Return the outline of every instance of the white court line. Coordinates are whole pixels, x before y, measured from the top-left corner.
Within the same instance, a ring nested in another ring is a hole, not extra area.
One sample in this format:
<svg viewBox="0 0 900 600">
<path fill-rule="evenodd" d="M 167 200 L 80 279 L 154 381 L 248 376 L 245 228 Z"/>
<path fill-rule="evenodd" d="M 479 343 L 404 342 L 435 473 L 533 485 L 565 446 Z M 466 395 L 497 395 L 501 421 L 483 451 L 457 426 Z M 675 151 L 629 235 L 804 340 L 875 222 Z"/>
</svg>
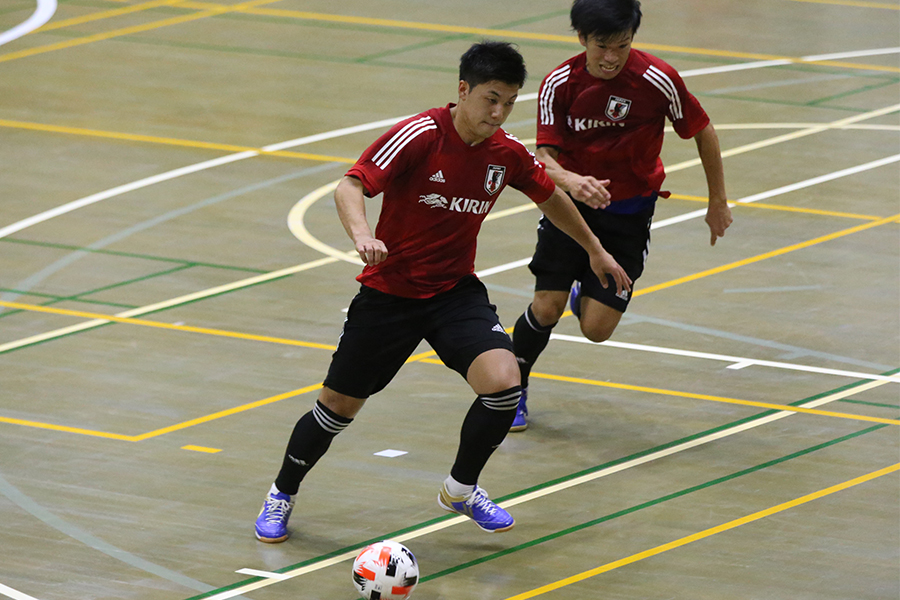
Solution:
<svg viewBox="0 0 900 600">
<path fill-rule="evenodd" d="M 690 70 L 681 74 L 681 77 L 714 74 L 735 71 L 796 64 L 798 60 L 786 59 L 774 59 L 761 61 Z M 839 59 L 900 53 L 900 48 L 883 48 L 867 50 L 852 51 L 837 53 L 805 56 L 800 58 L 800 62 L 813 62 L 833 60 Z"/>
<path fill-rule="evenodd" d="M 140 316 L 149 313 L 250 286 L 295 274 L 310 269 L 336 262 L 337 258 L 327 257 L 319 259 L 287 268 L 263 274 L 205 290 L 115 314 L 114 316 L 124 318 Z M 6 352 L 21 347 L 41 342 L 101 326 L 112 322 L 104 319 L 94 319 L 74 325 L 0 345 L 0 353 Z"/>
<path fill-rule="evenodd" d="M 900 154 L 861 165 L 810 179 L 739 199 L 735 203 L 750 203 L 780 195 L 843 177 L 855 174 L 900 161 Z M 656 222 L 651 225 L 651 229 L 655 229 L 697 218 L 706 215 L 708 209 L 700 209 Z"/>
<path fill-rule="evenodd" d="M 250 151 L 199 163 L 147 178 L 86 197 L 44 212 L 0 229 L 0 238 L 4 237 L 55 217 L 97 202 L 115 197 L 125 193 L 153 185 L 157 183 L 225 164 L 257 156 L 260 152 Z M 261 149 L 265 151 L 274 151 L 286 149 L 382 127 L 387 127 L 407 117 L 397 117 L 389 119 L 377 121 L 269 145 Z M 748 68 L 757 68 L 787 64 L 792 61 L 764 61 L 717 67 L 713 69 L 698 69 L 685 71 L 680 74 L 682 78 L 718 72 L 736 71 Z M 537 99 L 538 93 L 520 95 L 516 101 L 522 102 Z M 892 49 L 881 49 L 856 52 L 885 52 Z M 841 57 L 846 53 L 832 55 Z"/>
<path fill-rule="evenodd" d="M 254 576 L 262 577 L 267 579 L 280 580 L 284 580 L 289 579 L 289 577 L 278 573 L 247 568 L 243 568 L 236 571 L 236 573 Z"/>
<path fill-rule="evenodd" d="M 40 27 L 50 20 L 57 10 L 57 0 L 38 0 L 35 11 L 27 20 L 12 28 L 4 32 L 0 33 L 0 46 L 4 45 L 29 33 Z"/>
<path fill-rule="evenodd" d="M 900 375 L 889 376 L 816 367 L 791 363 L 764 360 L 749 358 L 653 346 L 612 341 L 608 340 L 599 344 L 580 336 L 575 336 L 553 333 L 550 339 L 594 345 L 680 356 L 735 363 L 727 368 L 745 368 L 751 366 L 761 366 L 782 369 L 799 371 L 877 381 L 900 383 Z"/>
<path fill-rule="evenodd" d="M 288 226 L 293 235 L 304 244 L 334 258 L 359 265 L 363 264 L 355 252 L 343 252 L 324 243 L 310 233 L 304 224 L 304 217 L 309 208 L 324 196 L 335 189 L 340 180 L 336 180 L 311 192 L 302 198 L 289 212 L 287 220 Z M 899 104 L 827 123 L 817 124 L 807 129 L 777 136 L 721 152 L 723 158 L 736 155 L 830 130 L 854 124 L 858 122 L 896 112 L 900 109 Z M 738 200 L 738 202 L 747 203 L 798 189 L 886 164 L 893 161 L 893 157 L 794 184 Z M 653 223 L 650 229 L 657 229 L 706 215 L 706 208 L 694 211 Z M 528 202 L 519 206 L 490 214 L 485 218 L 485 222 L 518 213 L 536 209 L 537 205 L 532 202 Z M 526 258 L 475 273 L 480 276 L 487 274 L 491 275 L 523 266 L 529 262 Z M 698 157 L 666 168 L 667 174 L 702 164 Z"/>
<path fill-rule="evenodd" d="M 180 168 L 123 185 L 70 202 L 0 229 L 0 238 L 2 238 L 32 226 L 95 203 L 115 197 L 165 181 L 171 180 L 179 177 L 259 155 L 258 151 L 246 151 Z"/>
<path fill-rule="evenodd" d="M 2 595 L 12 599 L 13 600 L 37 600 L 37 599 L 7 586 L 0 584 L 0 595 Z"/>
<path fill-rule="evenodd" d="M 900 47 L 892 47 L 894 48 L 873 49 L 869 50 L 851 51 L 840 53 L 813 55 L 801 58 L 805 61 L 826 61 L 847 58 L 861 57 L 900 53 Z"/>
<path fill-rule="evenodd" d="M 780 411 L 773 414 L 698 438 L 579 477 L 532 492 L 498 504 L 505 509 L 584 484 L 722 439 L 786 418 L 800 414 L 792 411 Z M 342 554 L 316 563 L 280 573 L 286 579 L 297 577 L 353 559 L 363 546 Z M 798 405 L 802 408 L 812 408 L 824 405 L 886 384 L 884 381 L 875 381 Z M 391 538 L 401 544 L 470 520 L 466 517 L 460 516 Z M 209 596 L 206 600 L 224 600 L 277 583 L 277 580 L 265 579 Z"/>
</svg>

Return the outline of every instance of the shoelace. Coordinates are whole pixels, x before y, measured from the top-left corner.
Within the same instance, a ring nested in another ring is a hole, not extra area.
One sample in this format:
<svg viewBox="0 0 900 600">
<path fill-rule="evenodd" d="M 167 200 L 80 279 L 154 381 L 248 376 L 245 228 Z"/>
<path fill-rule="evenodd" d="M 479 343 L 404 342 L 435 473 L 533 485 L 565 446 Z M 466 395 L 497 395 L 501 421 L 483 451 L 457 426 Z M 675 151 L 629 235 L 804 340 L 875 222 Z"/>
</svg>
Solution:
<svg viewBox="0 0 900 600">
<path fill-rule="evenodd" d="M 283 521 L 287 513 L 291 510 L 291 506 L 289 502 L 284 500 L 272 497 L 268 497 L 266 501 L 266 522 L 271 523 L 277 523 Z"/>
<path fill-rule="evenodd" d="M 496 504 L 492 503 L 485 492 L 479 487 L 473 494 L 469 502 L 470 506 L 474 508 L 479 508 L 491 516 L 495 513 L 497 508 Z"/>
</svg>

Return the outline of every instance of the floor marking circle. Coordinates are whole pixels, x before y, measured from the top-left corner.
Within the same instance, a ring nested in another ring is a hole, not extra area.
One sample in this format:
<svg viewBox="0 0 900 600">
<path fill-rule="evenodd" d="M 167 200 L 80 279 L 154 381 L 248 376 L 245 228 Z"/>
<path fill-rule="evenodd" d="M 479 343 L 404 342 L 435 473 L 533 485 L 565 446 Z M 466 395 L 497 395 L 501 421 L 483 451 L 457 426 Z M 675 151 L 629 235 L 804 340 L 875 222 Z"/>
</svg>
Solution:
<svg viewBox="0 0 900 600">
<path fill-rule="evenodd" d="M 25 21 L 7 31 L 0 33 L 0 45 L 3 45 L 26 35 L 39 28 L 52 18 L 56 11 L 57 7 L 57 0 L 37 0 L 37 5 L 34 13 Z"/>
</svg>

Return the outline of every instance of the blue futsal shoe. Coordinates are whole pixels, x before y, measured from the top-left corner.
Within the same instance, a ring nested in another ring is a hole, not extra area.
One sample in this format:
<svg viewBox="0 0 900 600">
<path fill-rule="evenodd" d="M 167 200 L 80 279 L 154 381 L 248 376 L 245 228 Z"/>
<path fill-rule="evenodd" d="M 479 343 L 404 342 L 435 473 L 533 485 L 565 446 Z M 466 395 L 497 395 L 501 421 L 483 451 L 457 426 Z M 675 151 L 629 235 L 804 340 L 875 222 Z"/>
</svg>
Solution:
<svg viewBox="0 0 900 600">
<path fill-rule="evenodd" d="M 256 538 L 265 543 L 277 543 L 285 541 L 288 537 L 287 523 L 293 508 L 294 502 L 289 495 L 283 493 L 273 488 L 267 495 L 255 524 Z"/>
<path fill-rule="evenodd" d="M 445 485 L 441 490 L 438 497 L 438 504 L 442 509 L 469 517 L 483 530 L 491 533 L 508 531 L 513 528 L 515 521 L 509 513 L 490 500 L 484 490 L 476 485 L 474 492 L 467 496 L 454 497 L 449 494 Z"/>
<path fill-rule="evenodd" d="M 527 388 L 522 388 L 521 393 L 514 420 L 509 431 L 514 432 L 524 431 L 528 427 L 526 416 L 527 418 L 528 412 L 526 403 L 527 401 Z"/>
<path fill-rule="evenodd" d="M 576 317 L 580 319 L 581 314 L 581 282 L 576 280 L 573 284 L 570 292 L 569 303 L 571 311 Z"/>
</svg>

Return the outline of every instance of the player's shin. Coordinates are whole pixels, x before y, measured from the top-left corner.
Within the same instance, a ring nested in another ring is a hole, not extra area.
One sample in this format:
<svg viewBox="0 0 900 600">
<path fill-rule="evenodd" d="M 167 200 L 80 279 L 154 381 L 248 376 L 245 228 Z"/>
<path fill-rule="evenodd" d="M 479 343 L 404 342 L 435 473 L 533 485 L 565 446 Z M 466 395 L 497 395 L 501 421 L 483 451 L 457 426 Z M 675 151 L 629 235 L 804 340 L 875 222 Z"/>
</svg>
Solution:
<svg viewBox="0 0 900 600">
<path fill-rule="evenodd" d="M 278 489 L 285 494 L 293 495 L 297 493 L 301 481 L 328 449 L 334 437 L 346 428 L 353 420 L 335 413 L 318 401 L 312 410 L 299 419 L 295 426 L 287 447 L 280 472 L 275 482 Z"/>
<path fill-rule="evenodd" d="M 451 476 L 458 482 L 468 485 L 475 485 L 482 470 L 495 449 L 502 443 L 513 421 L 521 390 L 521 386 L 515 386 L 506 390 L 491 394 L 480 395 L 471 406 L 463 423 L 460 436 L 460 444 L 456 460 L 451 471 Z"/>
<path fill-rule="evenodd" d="M 532 310 L 533 306 L 529 305 L 525 312 L 520 316 L 515 325 L 513 333 L 513 350 L 517 359 L 521 375 L 521 387 L 527 388 L 531 368 L 548 343 L 553 329 L 556 323 L 545 326 L 540 325 Z"/>
</svg>

